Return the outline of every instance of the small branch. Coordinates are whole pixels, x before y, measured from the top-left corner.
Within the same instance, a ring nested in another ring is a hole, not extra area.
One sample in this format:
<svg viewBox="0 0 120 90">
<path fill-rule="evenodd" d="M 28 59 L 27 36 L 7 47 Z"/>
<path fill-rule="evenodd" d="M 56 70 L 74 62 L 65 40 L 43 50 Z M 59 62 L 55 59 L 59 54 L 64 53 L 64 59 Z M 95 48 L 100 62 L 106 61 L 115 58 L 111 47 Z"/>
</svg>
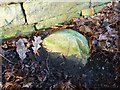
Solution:
<svg viewBox="0 0 120 90">
<path fill-rule="evenodd" d="M 49 71 L 48 61 L 49 57 L 49 54 L 48 54 L 46 59 L 45 62 L 47 70 Z"/>
<path fill-rule="evenodd" d="M 13 62 L 8 59 L 1 54 L 0 55 L 2 57 L 7 61 L 13 64 Z"/>
</svg>

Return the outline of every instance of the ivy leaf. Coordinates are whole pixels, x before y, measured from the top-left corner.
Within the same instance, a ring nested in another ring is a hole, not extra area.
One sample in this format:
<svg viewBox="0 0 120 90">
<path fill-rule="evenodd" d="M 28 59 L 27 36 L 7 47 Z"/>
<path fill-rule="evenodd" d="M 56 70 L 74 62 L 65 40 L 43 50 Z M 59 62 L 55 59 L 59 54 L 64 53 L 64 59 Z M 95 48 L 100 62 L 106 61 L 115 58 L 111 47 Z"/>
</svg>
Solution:
<svg viewBox="0 0 120 90">
<path fill-rule="evenodd" d="M 32 48 L 34 53 L 39 55 L 38 50 L 41 46 L 40 45 L 40 44 L 42 41 L 40 36 L 36 37 L 35 35 L 34 37 L 34 41 L 32 41 L 33 47 Z"/>
<path fill-rule="evenodd" d="M 17 46 L 16 50 L 21 60 L 24 60 L 26 57 L 26 52 L 28 52 L 28 50 L 26 46 L 25 45 L 26 41 L 27 43 L 27 39 L 23 38 L 24 39 L 19 39 L 16 43 L 16 48 Z"/>
</svg>

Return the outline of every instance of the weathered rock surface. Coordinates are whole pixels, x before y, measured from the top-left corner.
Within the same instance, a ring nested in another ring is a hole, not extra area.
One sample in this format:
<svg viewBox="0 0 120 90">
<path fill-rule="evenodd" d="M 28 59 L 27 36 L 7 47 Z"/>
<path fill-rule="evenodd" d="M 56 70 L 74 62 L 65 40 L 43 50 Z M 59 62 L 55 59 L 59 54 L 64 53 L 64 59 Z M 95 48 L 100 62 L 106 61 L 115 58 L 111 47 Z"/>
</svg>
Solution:
<svg viewBox="0 0 120 90">
<path fill-rule="evenodd" d="M 2 33 L 0 37 L 0 39 L 10 38 L 11 37 L 16 35 L 23 34 L 23 33 L 27 35 L 28 33 L 29 35 L 29 33 L 34 31 L 34 29 L 33 25 L 23 25 L 19 26 L 7 28 L 4 28 L 0 30 Z"/>
<path fill-rule="evenodd" d="M 31 33 L 32 30 L 33 32 L 33 27 L 27 29 L 23 27 L 33 26 L 35 22 L 37 30 L 38 29 L 40 29 L 50 27 L 50 26 L 55 24 L 62 23 L 72 18 L 73 17 L 78 17 L 80 16 L 83 9 L 89 9 L 90 4 L 89 1 L 89 0 L 86 2 L 66 2 L 61 1 L 59 2 L 55 1 L 57 2 L 48 1 L 48 0 L 46 2 L 42 0 L 5 0 L 1 2 L 0 3 L 0 12 L 1 10 L 0 19 L 0 32 L 3 32 L 0 35 L 0 40 L 2 36 L 3 37 L 6 38 L 10 37 L 15 36 L 18 31 L 19 30 L 22 28 L 22 32 L 25 32 L 22 34 Z M 92 0 L 92 5 L 95 13 L 100 12 L 102 8 L 106 6 L 105 2 L 94 2 L 94 0 Z M 20 27 L 20 29 L 17 28 L 17 30 L 16 27 Z M 26 24 L 24 26 L 24 23 L 28 23 Z"/>
<path fill-rule="evenodd" d="M 0 27 L 4 27 L 3 26 L 5 27 L 10 26 L 14 27 L 15 26 L 24 24 L 24 17 L 21 9 L 20 4 L 12 4 L 14 5 L 0 6 L 0 12 L 1 10 L 0 17 Z"/>
<path fill-rule="evenodd" d="M 76 60 L 81 61 L 81 62 L 84 66 L 87 62 L 87 59 L 89 55 L 89 48 L 87 40 L 83 35 L 77 32 L 70 29 L 64 29 L 57 31 L 47 37 L 43 40 L 43 44 L 46 49 L 50 52 L 54 52 L 62 54 L 69 60 Z"/>
</svg>

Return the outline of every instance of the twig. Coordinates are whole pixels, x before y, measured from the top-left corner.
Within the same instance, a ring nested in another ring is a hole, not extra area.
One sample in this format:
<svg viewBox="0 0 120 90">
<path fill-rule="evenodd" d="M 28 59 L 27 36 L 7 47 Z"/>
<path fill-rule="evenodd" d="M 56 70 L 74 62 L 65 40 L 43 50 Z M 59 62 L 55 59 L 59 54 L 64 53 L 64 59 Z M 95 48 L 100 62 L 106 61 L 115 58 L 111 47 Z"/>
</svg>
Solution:
<svg viewBox="0 0 120 90">
<path fill-rule="evenodd" d="M 49 54 L 48 54 L 46 59 L 45 62 L 47 70 L 49 71 L 48 61 L 49 57 Z"/>
<path fill-rule="evenodd" d="M 0 55 L 2 57 L 7 61 L 13 64 L 13 62 L 8 59 L 1 54 Z"/>
</svg>

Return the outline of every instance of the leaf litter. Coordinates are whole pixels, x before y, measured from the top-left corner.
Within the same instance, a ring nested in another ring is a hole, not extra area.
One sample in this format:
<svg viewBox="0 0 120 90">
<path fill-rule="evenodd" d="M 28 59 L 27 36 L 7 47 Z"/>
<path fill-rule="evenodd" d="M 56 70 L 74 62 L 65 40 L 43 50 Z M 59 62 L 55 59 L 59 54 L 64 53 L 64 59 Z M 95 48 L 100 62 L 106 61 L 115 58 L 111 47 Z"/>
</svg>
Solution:
<svg viewBox="0 0 120 90">
<path fill-rule="evenodd" d="M 21 34 L 21 35 L 4 40 L 3 41 L 1 47 L 2 47 L 0 50 L 4 50 L 4 54 L 0 52 L 3 59 L 2 62 L 2 85 L 0 85 L 1 88 L 2 86 L 2 90 L 8 90 L 12 89 L 17 90 L 28 88 L 35 88 L 48 89 L 55 90 L 59 88 L 61 90 L 69 90 L 67 89 L 74 90 L 78 90 L 87 89 L 91 87 L 94 89 L 97 88 L 120 88 L 119 82 L 120 80 L 120 48 L 119 44 L 120 38 L 119 40 L 120 20 L 120 15 L 119 13 L 114 11 L 114 5 L 110 3 L 100 12 L 93 15 L 95 16 L 80 16 L 80 18 L 72 18 L 71 20 L 67 21 L 62 24 L 56 24 L 47 29 L 41 30 L 43 31 L 36 30 L 31 34 L 26 36 Z M 66 61 L 63 55 L 63 57 L 58 57 L 54 61 L 43 48 L 42 45 L 42 40 L 48 35 L 52 33 L 57 30 L 64 29 L 62 28 L 71 29 L 72 29 L 86 36 L 89 42 L 89 46 L 91 50 L 91 55 L 85 67 L 80 67 L 80 65 L 73 62 L 66 62 Z M 64 60 L 61 63 L 60 60 Z M 22 59 L 22 64 L 21 62 Z M 14 63 L 9 63 L 12 62 Z"/>
</svg>

